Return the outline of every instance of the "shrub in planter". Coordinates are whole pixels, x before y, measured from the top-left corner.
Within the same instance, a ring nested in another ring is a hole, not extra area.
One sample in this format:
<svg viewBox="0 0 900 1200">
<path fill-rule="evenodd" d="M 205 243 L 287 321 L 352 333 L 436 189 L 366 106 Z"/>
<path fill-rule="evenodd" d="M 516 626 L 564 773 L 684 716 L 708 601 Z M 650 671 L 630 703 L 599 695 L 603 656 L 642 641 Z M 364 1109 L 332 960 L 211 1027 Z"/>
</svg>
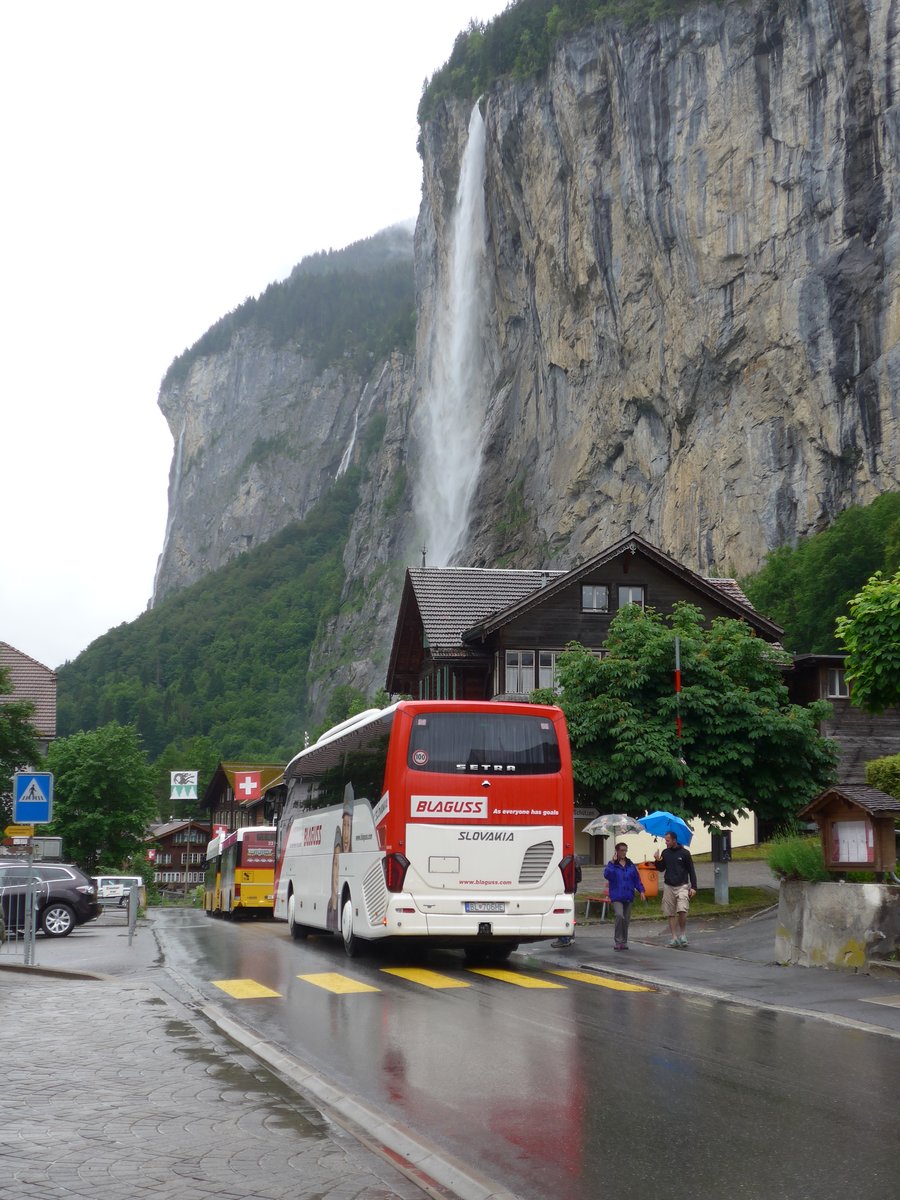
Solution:
<svg viewBox="0 0 900 1200">
<path fill-rule="evenodd" d="M 768 858 L 768 863 L 773 872 L 785 880 L 796 880 L 810 882 L 827 882 L 833 878 L 825 866 L 819 837 L 805 837 L 790 835 L 774 839 L 771 845 Z"/>
</svg>

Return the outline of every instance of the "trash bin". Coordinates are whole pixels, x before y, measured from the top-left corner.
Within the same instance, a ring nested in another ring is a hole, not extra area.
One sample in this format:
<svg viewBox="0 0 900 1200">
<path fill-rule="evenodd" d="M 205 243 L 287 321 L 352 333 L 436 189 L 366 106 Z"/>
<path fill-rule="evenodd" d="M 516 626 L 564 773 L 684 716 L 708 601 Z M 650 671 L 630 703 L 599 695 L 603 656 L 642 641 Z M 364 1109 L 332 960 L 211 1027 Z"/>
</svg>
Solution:
<svg viewBox="0 0 900 1200">
<path fill-rule="evenodd" d="M 651 861 L 636 864 L 647 898 L 656 897 L 659 893 L 659 873 L 656 868 L 655 862 Z"/>
</svg>

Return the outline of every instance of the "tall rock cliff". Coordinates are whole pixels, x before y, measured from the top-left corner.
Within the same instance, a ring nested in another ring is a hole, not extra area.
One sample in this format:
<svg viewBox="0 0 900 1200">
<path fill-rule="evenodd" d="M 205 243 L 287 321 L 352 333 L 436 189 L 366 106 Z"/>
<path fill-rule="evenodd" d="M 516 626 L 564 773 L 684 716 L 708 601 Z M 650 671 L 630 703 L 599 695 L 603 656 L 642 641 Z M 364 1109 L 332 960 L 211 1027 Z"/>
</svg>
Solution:
<svg viewBox="0 0 900 1200">
<path fill-rule="evenodd" d="M 823 528 L 844 508 L 897 488 L 900 427 L 900 215 L 895 210 L 900 160 L 900 57 L 893 0 L 790 1 L 702 8 L 637 29 L 606 24 L 570 36 L 556 47 L 546 72 L 530 81 L 500 80 L 479 101 L 485 124 L 483 269 L 486 313 L 478 345 L 485 387 L 480 466 L 467 534 L 455 560 L 470 565 L 573 566 L 631 528 L 699 572 L 738 574 L 757 569 L 768 550 Z M 318 642 L 309 670 L 318 712 L 336 681 L 371 691 L 381 684 L 404 566 L 417 557 L 430 480 L 420 467 L 438 331 L 446 298 L 454 207 L 472 105 L 444 100 L 422 129 L 423 199 L 415 237 L 417 312 L 416 360 L 392 354 L 362 373 L 340 365 L 320 372 L 298 345 L 276 343 L 253 327 L 236 332 L 227 348 L 195 359 L 187 376 L 165 388 L 160 400 L 177 445 L 170 482 L 170 521 L 156 585 L 158 598 L 189 583 L 303 514 L 322 496 L 371 421 L 381 422 L 345 557 L 345 604 Z"/>
<path fill-rule="evenodd" d="M 814 0 L 804 3 L 703 7 L 639 30 L 602 26 L 571 37 L 556 49 L 546 75 L 530 82 L 496 84 L 480 101 L 487 128 L 486 199 L 493 317 L 484 333 L 492 383 L 483 435 L 484 460 L 463 561 L 573 565 L 632 527 L 694 569 L 745 572 L 757 568 L 767 550 L 825 527 L 841 509 L 897 487 L 900 378 L 897 210 L 900 62 L 893 0 Z M 424 197 L 417 233 L 420 365 L 430 343 L 447 255 L 447 231 L 471 105 L 444 103 L 424 129 Z"/>
</svg>

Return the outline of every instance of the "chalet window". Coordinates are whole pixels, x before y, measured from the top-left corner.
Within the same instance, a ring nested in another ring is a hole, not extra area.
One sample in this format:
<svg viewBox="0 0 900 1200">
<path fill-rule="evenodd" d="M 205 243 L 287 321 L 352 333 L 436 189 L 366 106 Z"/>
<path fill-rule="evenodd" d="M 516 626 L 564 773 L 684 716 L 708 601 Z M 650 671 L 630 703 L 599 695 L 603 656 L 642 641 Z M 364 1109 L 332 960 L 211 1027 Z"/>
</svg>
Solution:
<svg viewBox="0 0 900 1200">
<path fill-rule="evenodd" d="M 849 686 L 846 680 L 844 669 L 840 668 L 829 668 L 827 672 L 827 687 L 826 694 L 828 698 L 841 698 L 845 699 L 849 697 Z"/>
<path fill-rule="evenodd" d="M 582 585 L 581 591 L 582 601 L 582 612 L 609 612 L 609 588 L 605 585 L 588 584 L 590 585 Z"/>
<path fill-rule="evenodd" d="M 557 652 L 541 650 L 538 654 L 538 688 L 552 688 L 556 686 L 556 674 Z"/>
<path fill-rule="evenodd" d="M 620 610 L 628 604 L 637 604 L 643 608 L 644 606 L 644 587 L 641 585 L 620 585 L 618 589 L 618 606 Z"/>
<path fill-rule="evenodd" d="M 535 652 L 531 650 L 506 650 L 505 677 L 505 692 L 510 693 L 529 693 L 535 688 Z"/>
</svg>

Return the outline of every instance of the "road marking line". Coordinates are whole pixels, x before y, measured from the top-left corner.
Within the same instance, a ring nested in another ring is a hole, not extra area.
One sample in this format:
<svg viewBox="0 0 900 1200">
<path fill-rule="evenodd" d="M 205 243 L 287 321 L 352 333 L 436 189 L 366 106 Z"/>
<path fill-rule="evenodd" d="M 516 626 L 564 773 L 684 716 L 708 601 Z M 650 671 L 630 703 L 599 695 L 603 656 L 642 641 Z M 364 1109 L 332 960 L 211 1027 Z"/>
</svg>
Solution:
<svg viewBox="0 0 900 1200">
<path fill-rule="evenodd" d="M 521 974 L 508 970 L 489 968 L 467 968 L 471 973 L 499 980 L 519 987 L 535 989 L 555 989 L 566 990 L 563 985 Z"/>
<path fill-rule="evenodd" d="M 391 975 L 434 989 L 465 988 L 472 986 L 469 982 L 452 978 L 434 971 L 422 968 L 381 968 L 382 972 Z"/>
<path fill-rule="evenodd" d="M 377 992 L 381 989 L 352 979 L 337 973 L 316 973 L 312 974 L 298 975 L 297 978 L 333 993 L 344 994 L 370 992 Z"/>
<path fill-rule="evenodd" d="M 863 1002 L 896 1007 L 900 1007 L 900 995 L 888 995 L 880 997 L 858 997 Z"/>
<path fill-rule="evenodd" d="M 229 980 L 216 980 L 212 981 L 214 985 L 236 999 L 243 999 L 280 997 L 281 993 L 273 990 L 251 979 L 233 979 Z"/>
<path fill-rule="evenodd" d="M 633 984 L 602 977 L 586 972 L 574 970 L 552 970 L 548 969 L 548 973 L 576 981 L 583 982 L 616 990 L 635 992 L 649 992 L 656 991 L 654 987 Z"/>
</svg>

